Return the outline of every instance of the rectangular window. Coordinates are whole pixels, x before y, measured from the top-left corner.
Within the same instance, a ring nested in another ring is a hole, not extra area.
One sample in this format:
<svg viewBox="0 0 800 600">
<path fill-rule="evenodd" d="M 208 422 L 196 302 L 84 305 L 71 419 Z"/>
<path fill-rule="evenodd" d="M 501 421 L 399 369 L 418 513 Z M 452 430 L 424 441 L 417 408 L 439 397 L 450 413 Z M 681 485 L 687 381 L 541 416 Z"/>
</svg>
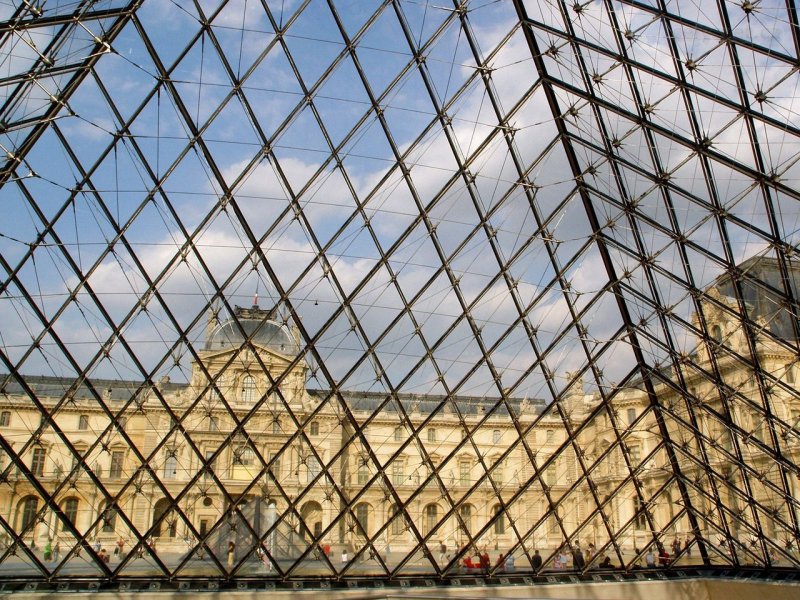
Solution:
<svg viewBox="0 0 800 600">
<path fill-rule="evenodd" d="M 633 500 L 634 514 L 635 512 L 634 521 L 634 528 L 638 530 L 646 529 L 646 519 L 642 506 L 640 499 L 636 496 Z"/>
<path fill-rule="evenodd" d="M 34 448 L 32 456 L 31 467 L 32 474 L 36 476 L 43 476 L 44 472 L 44 468 L 46 456 L 46 448 L 38 447 Z"/>
<path fill-rule="evenodd" d="M 556 469 L 555 465 L 552 465 L 547 468 L 545 475 L 545 481 L 546 485 L 551 486 L 551 487 L 555 485 L 557 476 Z"/>
<path fill-rule="evenodd" d="M 177 478 L 177 474 L 178 464 L 177 457 L 173 454 L 169 454 L 166 459 L 164 467 L 164 479 L 173 479 Z"/>
<path fill-rule="evenodd" d="M 429 427 L 427 430 L 427 438 L 428 442 L 436 442 L 437 436 L 437 432 L 435 428 Z"/>
<path fill-rule="evenodd" d="M 403 440 L 403 428 L 401 427 L 396 427 L 394 430 L 394 441 L 398 441 L 398 442 Z"/>
<path fill-rule="evenodd" d="M 630 445 L 629 450 L 630 458 L 632 466 L 637 466 L 641 460 L 641 446 L 637 445 Z"/>
<path fill-rule="evenodd" d="M 207 450 L 205 453 L 205 457 L 207 466 L 206 467 L 203 476 L 204 479 L 207 480 L 211 478 L 211 472 L 212 466 L 210 461 L 212 456 L 213 456 L 214 452 L 213 450 Z"/>
<path fill-rule="evenodd" d="M 215 432 L 219 431 L 219 422 L 218 417 L 214 416 L 209 416 L 208 419 L 208 430 L 212 432 Z"/>
<path fill-rule="evenodd" d="M 632 425 L 636 419 L 637 416 L 635 408 L 628 408 L 627 411 L 627 421 L 628 425 Z"/>
<path fill-rule="evenodd" d="M 272 423 L 272 433 L 275 434 L 280 434 L 282 430 L 280 420 L 277 418 L 275 418 Z"/>
<path fill-rule="evenodd" d="M 358 484 L 363 485 L 367 483 L 369 479 L 369 469 L 367 465 L 361 464 L 358 469 L 357 476 L 357 480 Z"/>
<path fill-rule="evenodd" d="M 392 535 L 400 535 L 405 531 L 404 515 L 396 513 L 396 507 L 393 507 L 392 513 L 391 530 Z"/>
<path fill-rule="evenodd" d="M 498 444 L 501 440 L 502 434 L 500 430 L 494 430 L 493 432 L 493 436 L 492 440 L 494 444 Z"/>
<path fill-rule="evenodd" d="M 363 502 L 356 505 L 355 509 L 355 513 L 356 519 L 361 527 L 364 534 L 369 534 L 369 505 Z M 362 530 L 357 533 L 361 534 Z"/>
<path fill-rule="evenodd" d="M 405 467 L 404 463 L 395 461 L 392 465 L 392 482 L 395 484 L 400 485 L 404 483 L 405 479 Z"/>
<path fill-rule="evenodd" d="M 112 478 L 118 478 L 122 477 L 123 471 L 124 451 L 120 450 L 114 450 L 111 454 L 111 462 L 109 476 Z"/>
<path fill-rule="evenodd" d="M 496 517 L 496 520 L 494 524 L 494 533 L 497 535 L 501 535 L 505 534 L 506 530 L 505 525 L 505 517 L 500 506 L 496 505 L 492 511 L 494 517 Z"/>
<path fill-rule="evenodd" d="M 83 431 L 84 430 L 88 430 L 89 428 L 89 420 L 87 415 L 80 415 L 79 418 L 78 429 Z"/>
<path fill-rule="evenodd" d="M 10 422 L 10 418 L 11 414 L 10 411 L 4 411 L 0 412 L 0 426 L 9 426 Z"/>
<path fill-rule="evenodd" d="M 307 481 L 310 483 L 318 476 L 321 470 L 320 464 L 316 457 L 310 456 L 307 461 L 308 467 L 308 477 Z"/>
<path fill-rule="evenodd" d="M 504 482 L 504 472 L 502 467 L 499 466 L 494 469 L 493 473 L 493 477 L 494 481 L 497 486 L 502 486 Z"/>
<path fill-rule="evenodd" d="M 553 430 L 547 430 L 546 433 L 546 442 L 549 443 L 553 443 L 555 434 Z"/>
<path fill-rule="evenodd" d="M 252 448 L 248 446 L 241 446 L 234 451 L 234 464 L 240 464 L 244 466 L 252 466 L 255 462 L 255 455 Z"/>
<path fill-rule="evenodd" d="M 464 462 L 459 464 L 459 484 L 464 485 L 468 485 L 470 482 L 470 471 L 471 471 L 469 463 Z"/>
<path fill-rule="evenodd" d="M 548 533 L 554 534 L 559 532 L 559 527 L 558 520 L 553 516 L 548 517 Z"/>
</svg>

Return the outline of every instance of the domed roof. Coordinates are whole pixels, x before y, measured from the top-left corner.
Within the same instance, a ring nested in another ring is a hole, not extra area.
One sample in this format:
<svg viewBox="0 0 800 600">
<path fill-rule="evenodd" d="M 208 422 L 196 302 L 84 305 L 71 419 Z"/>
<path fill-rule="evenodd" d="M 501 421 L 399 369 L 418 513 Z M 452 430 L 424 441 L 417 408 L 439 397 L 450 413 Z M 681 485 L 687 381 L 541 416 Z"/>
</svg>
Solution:
<svg viewBox="0 0 800 600">
<path fill-rule="evenodd" d="M 212 330 L 206 341 L 206 350 L 216 351 L 231 348 L 239 348 L 249 339 L 253 343 L 284 355 L 296 355 L 299 351 L 298 345 L 287 328 L 268 318 L 270 311 L 262 310 L 255 306 L 251 309 L 246 309 L 236 306 L 233 318 L 223 321 Z"/>
</svg>

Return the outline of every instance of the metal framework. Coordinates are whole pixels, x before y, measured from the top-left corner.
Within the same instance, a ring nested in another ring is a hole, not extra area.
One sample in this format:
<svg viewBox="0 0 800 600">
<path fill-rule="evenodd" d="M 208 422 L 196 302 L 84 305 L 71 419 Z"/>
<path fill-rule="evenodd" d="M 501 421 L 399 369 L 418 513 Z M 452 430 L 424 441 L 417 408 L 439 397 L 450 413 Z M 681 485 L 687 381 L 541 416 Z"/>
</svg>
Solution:
<svg viewBox="0 0 800 600">
<path fill-rule="evenodd" d="M 515 556 L 514 572 L 537 573 L 536 550 L 554 571 L 565 553 L 576 572 L 595 570 L 602 554 L 630 573 L 662 546 L 673 554 L 663 568 L 799 565 L 800 395 L 797 388 L 800 195 L 799 26 L 795 1 L 494 1 L 166 0 L 52 2 L 25 0 L 0 5 L 0 205 L 0 308 L 1 410 L 0 578 L 50 581 L 265 577 L 272 580 L 423 577 L 435 581 L 465 574 L 464 559 L 489 550 Z M 511 574 L 512 566 L 495 556 L 482 573 Z M 125 548 L 105 562 L 100 548 L 114 549 L 118 538 Z"/>
</svg>

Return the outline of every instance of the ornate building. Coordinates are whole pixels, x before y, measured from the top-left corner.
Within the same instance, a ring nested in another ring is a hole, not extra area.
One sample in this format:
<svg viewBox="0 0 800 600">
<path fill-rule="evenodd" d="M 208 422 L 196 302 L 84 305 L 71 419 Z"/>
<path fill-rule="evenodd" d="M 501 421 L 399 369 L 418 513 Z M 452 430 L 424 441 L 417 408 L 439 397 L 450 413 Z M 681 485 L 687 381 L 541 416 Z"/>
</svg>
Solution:
<svg viewBox="0 0 800 600">
<path fill-rule="evenodd" d="M 516 554 L 518 568 L 527 569 L 535 548 L 548 560 L 558 549 L 582 543 L 596 556 L 607 552 L 630 567 L 650 548 L 678 544 L 681 560 L 757 560 L 763 551 L 776 560 L 796 561 L 791 531 L 797 521 L 797 483 L 782 466 L 798 464 L 800 407 L 796 390 L 797 357 L 771 335 L 750 335 L 731 315 L 737 311 L 732 299 L 710 289 L 691 323 L 713 334 L 694 340 L 689 369 L 666 367 L 653 373 L 649 387 L 639 378 L 618 385 L 609 404 L 585 390 L 580 377 L 552 404 L 529 398 L 456 397 L 306 389 L 309 368 L 291 321 L 255 305 L 220 322 L 212 309 L 204 348 L 198 352 L 188 385 L 162 380 L 151 386 L 136 382 L 92 380 L 92 387 L 49 377 L 6 378 L 0 406 L 3 447 L 0 507 L 6 542 L 20 557 L 57 542 L 62 552 L 80 560 L 79 549 L 98 544 L 111 550 L 121 539 L 125 551 L 154 560 L 224 562 L 228 541 L 236 542 L 235 560 L 247 565 L 261 547 L 278 567 L 300 559 L 313 573 L 344 549 L 361 560 L 373 556 L 391 566 L 431 562 L 451 568 L 476 548 Z M 759 394 L 769 389 L 768 412 Z"/>
</svg>

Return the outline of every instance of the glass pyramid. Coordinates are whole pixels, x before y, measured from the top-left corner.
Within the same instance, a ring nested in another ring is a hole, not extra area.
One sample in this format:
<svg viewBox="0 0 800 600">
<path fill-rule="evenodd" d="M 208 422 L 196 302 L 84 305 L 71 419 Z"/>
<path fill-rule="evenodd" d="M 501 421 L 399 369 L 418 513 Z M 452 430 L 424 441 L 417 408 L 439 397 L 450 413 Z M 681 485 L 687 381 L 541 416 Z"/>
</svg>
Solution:
<svg viewBox="0 0 800 600">
<path fill-rule="evenodd" d="M 264 578 L 269 581 L 448 578 L 606 569 L 799 566 L 800 397 L 798 393 L 800 176 L 799 25 L 794 2 L 551 1 L 163 0 L 54 2 L 29 0 L 1 5 L 0 276 L 0 579 L 57 582 L 83 577 L 99 581 Z"/>
</svg>

